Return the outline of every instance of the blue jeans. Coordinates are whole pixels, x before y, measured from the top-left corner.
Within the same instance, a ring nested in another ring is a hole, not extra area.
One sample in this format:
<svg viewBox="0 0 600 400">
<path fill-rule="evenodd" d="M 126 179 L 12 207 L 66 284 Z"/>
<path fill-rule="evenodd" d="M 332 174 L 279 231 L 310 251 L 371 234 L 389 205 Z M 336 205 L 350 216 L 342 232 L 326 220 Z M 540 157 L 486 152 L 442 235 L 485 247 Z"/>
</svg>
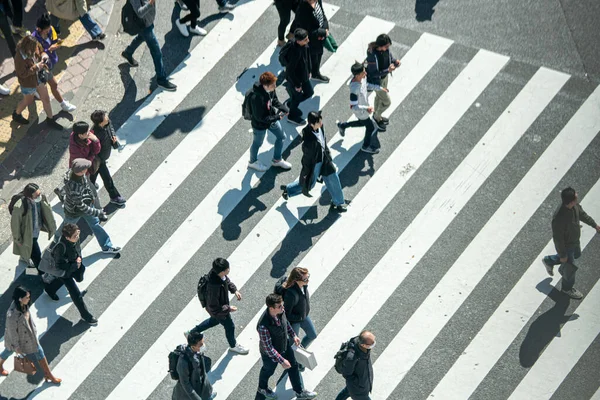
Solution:
<svg viewBox="0 0 600 400">
<path fill-rule="evenodd" d="M 235 331 L 235 325 L 230 314 L 229 313 L 225 319 L 218 319 L 212 316 L 207 319 L 191 330 L 195 331 L 204 332 L 209 329 L 217 325 L 221 324 L 225 329 L 226 336 L 229 346 L 232 348 L 236 346 Z"/>
<path fill-rule="evenodd" d="M 99 218 L 87 215 L 82 215 L 84 216 L 74 218 L 65 216 L 64 221 L 56 231 L 54 237 L 54 242 L 57 243 L 60 238 L 62 234 L 62 227 L 68 223 L 77 224 L 80 218 L 83 218 L 91 229 L 99 244 L 103 251 L 104 250 L 113 246 L 109 236 L 100 223 Z"/>
<path fill-rule="evenodd" d="M 316 329 L 310 317 L 306 315 L 306 318 L 301 322 L 296 322 L 291 324 L 293 330 L 299 337 L 300 328 L 304 329 L 305 335 L 301 342 L 302 347 L 306 348 L 316 339 L 317 335 Z"/>
<path fill-rule="evenodd" d="M 90 35 L 93 39 L 94 39 L 99 36 L 102 32 L 102 31 L 98 24 L 93 20 L 89 14 L 90 13 L 85 13 L 83 16 L 79 17 L 79 20 Z"/>
<path fill-rule="evenodd" d="M 349 398 L 352 398 L 352 400 L 370 400 L 370 396 L 368 395 L 357 395 L 351 396 L 346 386 L 337 396 L 335 400 L 345 400 Z"/>
<path fill-rule="evenodd" d="M 140 46 L 142 42 L 146 42 L 152 56 L 155 68 L 157 80 L 162 80 L 166 79 L 166 73 L 164 68 L 163 59 L 160 46 L 153 30 L 154 26 L 153 24 L 142 30 L 133 40 L 129 46 L 125 49 L 125 53 L 130 56 L 132 56 L 136 49 Z"/>
<path fill-rule="evenodd" d="M 561 290 L 567 291 L 573 288 L 575 281 L 575 275 L 576 269 L 569 268 L 569 271 L 565 271 L 564 266 L 560 265 L 559 272 L 562 276 L 562 281 Z M 579 245 L 575 247 L 566 249 L 567 255 L 567 263 L 573 264 L 575 259 L 578 259 L 581 255 L 581 249 Z M 562 264 L 560 261 L 560 257 L 557 253 L 556 255 L 551 255 L 544 257 L 545 261 L 551 265 L 555 265 Z"/>
<path fill-rule="evenodd" d="M 345 202 L 344 196 L 338 174 L 335 171 L 335 173 L 322 177 L 324 183 L 332 198 L 332 203 L 336 206 L 344 204 Z M 293 197 L 302 193 L 302 187 L 299 182 L 299 180 L 297 180 L 287 185 L 287 189 L 288 197 Z M 317 178 L 320 174 L 322 162 L 315 164 L 310 190 L 315 186 Z"/>
<path fill-rule="evenodd" d="M 261 130 L 253 129 L 253 140 L 252 144 L 250 148 L 250 163 L 254 163 L 258 158 L 258 151 L 263 143 L 267 130 L 269 131 L 274 134 L 276 138 L 274 148 L 273 160 L 280 161 L 282 158 L 283 140 L 285 136 L 279 121 L 276 121 L 266 130 Z"/>
<path fill-rule="evenodd" d="M 41 360 L 46 357 L 45 356 L 44 352 L 41 346 L 38 343 L 38 348 L 37 352 L 33 353 L 26 354 L 26 356 L 29 360 L 33 361 L 37 361 Z M 0 354 L 0 359 L 5 360 L 7 360 L 14 352 L 5 348 Z"/>
</svg>

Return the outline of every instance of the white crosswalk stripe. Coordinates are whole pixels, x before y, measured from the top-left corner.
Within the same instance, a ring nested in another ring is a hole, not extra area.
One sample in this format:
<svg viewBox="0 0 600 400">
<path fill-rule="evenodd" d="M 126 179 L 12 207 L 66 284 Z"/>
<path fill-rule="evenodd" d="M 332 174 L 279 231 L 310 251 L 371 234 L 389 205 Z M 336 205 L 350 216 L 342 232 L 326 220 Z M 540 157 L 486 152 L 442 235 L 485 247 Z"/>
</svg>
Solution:
<svg viewBox="0 0 600 400">
<path fill-rule="evenodd" d="M 526 69 L 506 56 L 485 50 L 469 49 L 448 39 L 426 33 L 403 37 L 404 30 L 387 21 L 364 15 L 345 26 L 346 9 L 325 3 L 325 14 L 347 34 L 336 36 L 340 48 L 323 62 L 322 71 L 332 81 L 314 86 L 315 95 L 300 106 L 304 113 L 323 108 L 329 147 L 342 181 L 356 171 L 364 129 L 348 129 L 344 138 L 332 131 L 332 120 L 346 118 L 327 111 L 348 109 L 349 65 L 363 58 L 368 45 L 379 33 L 390 33 L 396 49 L 403 49 L 402 64 L 388 80 L 392 104 L 385 114 L 391 121 L 387 132 L 379 135 L 385 151 L 372 157 L 375 174 L 343 189 L 354 194 L 347 212 L 329 222 L 328 229 L 316 236 L 304 254 L 290 255 L 286 265 L 276 265 L 272 253 L 284 251 L 284 242 L 309 229 L 302 222 L 311 209 L 328 209 L 320 200 L 327 189 L 318 182 L 310 197 L 298 196 L 286 201 L 272 193 L 264 197 L 265 208 L 247 218 L 247 234 L 226 244 L 218 227 L 237 215 L 241 206 L 265 180 L 276 179 L 275 189 L 297 178 L 297 171 L 274 176 L 274 171 L 259 173 L 247 170 L 249 150 L 221 160 L 219 177 L 201 198 L 191 198 L 190 213 L 151 254 L 143 255 L 140 269 L 96 315 L 100 322 L 64 348 L 49 341 L 46 354 L 61 354 L 56 363 L 49 359 L 54 374 L 64 380 L 60 387 L 28 382 L 15 373 L 0 379 L 0 392 L 10 398 L 143 400 L 164 398 L 174 384 L 167 377 L 167 353 L 182 341 L 182 332 L 209 316 L 187 285 L 175 307 L 164 307 L 156 301 L 196 264 L 195 258 L 216 252 L 208 244 L 221 240 L 232 269 L 230 278 L 245 295 L 235 316 L 237 342 L 251 349 L 247 356 L 230 356 L 220 327 L 205 333 L 214 362 L 209 378 L 220 399 L 254 399 L 260 362 L 256 324 L 264 310 L 264 297 L 272 291 L 275 277 L 265 280 L 267 268 L 290 271 L 291 265 L 309 268 L 312 301 L 334 298 L 335 310 L 315 304 L 310 310 L 319 335 L 309 348 L 319 361 L 317 368 L 302 373 L 305 388 L 322 392 L 318 398 L 333 398 L 343 386 L 343 378 L 333 371 L 334 355 L 341 344 L 365 328 L 373 329 L 379 343 L 373 355 L 374 373 L 373 399 L 397 399 L 408 374 L 421 374 L 413 368 L 444 330 L 463 310 L 463 306 L 511 245 L 527 226 L 540 223 L 540 206 L 550 210 L 560 199 L 556 191 L 570 184 L 597 150 L 600 127 L 600 87 L 572 96 L 574 77 L 543 67 Z M 198 121 L 128 199 L 127 207 L 117 212 L 105 225 L 114 244 L 124 246 L 123 255 L 147 232 L 162 228 L 146 225 L 160 213 L 168 213 L 179 192 L 230 138 L 249 125 L 240 115 L 243 94 L 263 71 L 280 71 L 274 40 L 248 65 L 253 71 L 242 75 Z M 561 276 L 548 278 L 539 258 L 554 251 L 548 210 L 542 222 L 545 247 L 521 266 L 524 273 L 507 294 L 481 314 L 482 326 L 465 347 L 455 347 L 456 359 L 434 372 L 437 377 L 418 398 L 467 399 L 475 393 L 506 352 L 519 345 L 518 336 L 535 317 Z M 270 11 L 271 0 L 241 1 L 230 19 L 223 17 L 170 76 L 180 90 L 150 96 L 118 131 L 119 139 L 128 145 L 110 159 L 110 170 L 120 170 L 179 105 L 189 99 L 194 89 L 217 74 L 214 68 L 248 32 L 263 29 L 257 21 Z M 556 127 L 556 138 L 547 141 L 520 177 L 505 177 L 512 187 L 468 243 L 463 243 L 458 257 L 433 284 L 398 330 L 385 332 L 379 315 L 387 303 L 399 305 L 393 297 L 410 289 L 404 284 L 410 275 L 419 272 L 434 247 L 470 209 L 468 204 L 483 190 L 507 190 L 497 177 L 504 163 L 529 158 L 527 136 L 548 128 L 548 120 Z M 528 371 L 523 365 L 511 365 L 511 387 L 496 390 L 497 399 L 551 399 L 600 333 L 598 273 L 589 268 L 579 271 L 589 288 L 583 301 L 571 304 L 580 318 L 566 323 Z M 363 260 L 352 252 L 369 242 L 370 236 L 389 234 L 378 229 L 400 196 L 415 190 L 416 180 L 431 179 L 435 173 L 441 177 L 401 231 L 384 241 L 378 260 Z M 42 294 L 31 307 L 40 336 L 50 332 L 71 337 L 53 327 L 72 306 L 63 287 L 58 305 Z M 120 261 L 102 257 L 94 239 L 83 248 L 87 270 L 81 290 L 111 283 L 104 277 Z M 443 147 L 460 139 L 463 118 L 474 124 L 475 137 L 449 170 L 435 172 L 431 166 L 440 164 L 434 155 L 453 153 Z M 595 169 L 582 182 L 582 205 L 591 216 L 599 217 L 600 171 Z M 22 269 L 13 271 L 18 259 L 8 247 L 0 256 L 0 289 L 5 292 Z M 366 266 L 357 284 L 336 292 L 331 281 L 348 270 L 348 264 Z M 411 121 L 405 113 L 424 101 L 418 96 L 430 96 L 428 105 L 401 138 L 396 131 L 395 120 Z M 300 160 L 299 129 L 284 121 L 284 150 L 291 149 L 293 159 Z M 475 116 L 481 99 L 492 94 L 504 96 L 493 115 L 483 104 L 489 123 Z M 140 344 L 137 340 L 154 315 L 175 308 L 161 327 L 151 327 Z M 584 256 L 598 242 L 594 229 L 583 227 L 581 245 Z M 295 398 L 287 378 L 275 388 L 281 400 Z M 269 166 L 274 145 L 266 139 L 258 157 Z M 574 112 L 554 118 L 548 111 L 564 107 Z M 553 284 L 542 292 L 535 288 L 544 278 Z M 123 358 L 123 365 L 109 365 L 116 355 Z M 585 393 L 599 395 L 592 381 Z M 136 343 L 144 349 L 131 350 L 126 343 Z M 323 222 L 327 214 L 314 217 Z M 56 206 L 58 223 L 62 213 Z"/>
</svg>

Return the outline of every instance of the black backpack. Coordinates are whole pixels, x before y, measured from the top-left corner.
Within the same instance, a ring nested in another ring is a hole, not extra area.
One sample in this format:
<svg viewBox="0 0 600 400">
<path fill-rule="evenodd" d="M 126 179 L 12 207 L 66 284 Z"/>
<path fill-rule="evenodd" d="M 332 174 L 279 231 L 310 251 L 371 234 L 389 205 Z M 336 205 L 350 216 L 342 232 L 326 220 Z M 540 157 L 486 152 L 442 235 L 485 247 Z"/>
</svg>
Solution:
<svg viewBox="0 0 600 400">
<path fill-rule="evenodd" d="M 288 40 L 284 46 L 280 49 L 279 57 L 278 57 L 280 65 L 283 67 L 287 67 L 289 59 L 288 58 L 290 49 L 291 49 L 294 43 L 294 40 Z"/>
<path fill-rule="evenodd" d="M 277 280 L 274 287 L 274 293 L 284 296 L 286 289 L 283 285 L 287 280 L 287 276 L 283 276 Z"/>
<path fill-rule="evenodd" d="M 140 33 L 145 28 L 145 24 L 141 18 L 136 14 L 134 9 L 132 5 L 129 0 L 127 0 L 125 4 L 122 9 L 121 16 L 121 21 L 122 27 L 124 32 L 130 35 L 134 36 Z"/>
<path fill-rule="evenodd" d="M 242 114 L 244 119 L 247 120 L 252 120 L 252 109 L 251 107 L 252 97 L 254 93 L 254 86 L 253 86 L 245 93 L 244 100 L 242 106 Z"/>
<path fill-rule="evenodd" d="M 11 216 L 15 205 L 18 200 L 23 199 L 25 202 L 25 198 L 23 194 L 24 193 L 19 193 L 12 196 L 8 206 L 8 211 Z M 23 216 L 26 214 L 27 210 L 26 206 L 23 206 L 23 210 L 22 214 Z"/>
<path fill-rule="evenodd" d="M 197 294 L 202 307 L 202 308 L 206 308 L 206 300 L 207 302 L 206 296 L 207 288 L 209 280 L 209 274 L 204 274 L 199 280 L 197 287 Z"/>
<path fill-rule="evenodd" d="M 334 356 L 335 362 L 334 367 L 336 372 L 343 375 L 343 363 L 348 356 L 349 351 L 350 352 L 354 353 L 355 350 L 353 345 L 352 346 L 350 341 L 343 343 L 338 351 Z"/>
<path fill-rule="evenodd" d="M 168 356 L 169 368 L 168 372 L 169 372 L 171 379 L 175 380 L 179 380 L 179 376 L 177 370 L 177 364 L 180 356 L 184 355 L 183 356 L 190 365 L 190 372 L 192 368 L 191 362 L 185 354 L 186 345 L 181 344 L 177 346 L 174 350 L 170 352 Z"/>
</svg>

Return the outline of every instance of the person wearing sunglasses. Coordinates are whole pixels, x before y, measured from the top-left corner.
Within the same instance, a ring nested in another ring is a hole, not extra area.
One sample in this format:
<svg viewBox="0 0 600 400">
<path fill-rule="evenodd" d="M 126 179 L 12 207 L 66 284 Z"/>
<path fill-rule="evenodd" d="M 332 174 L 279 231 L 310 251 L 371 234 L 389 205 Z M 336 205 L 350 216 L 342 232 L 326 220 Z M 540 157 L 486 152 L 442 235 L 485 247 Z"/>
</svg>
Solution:
<svg viewBox="0 0 600 400">
<path fill-rule="evenodd" d="M 369 395 L 372 390 L 373 384 L 373 370 L 370 351 L 375 347 L 376 339 L 372 332 L 365 330 L 358 336 L 351 339 L 348 344 L 348 349 L 345 358 L 342 362 L 342 374 L 346 380 L 346 385 L 337 396 L 335 400 L 345 400 L 349 398 L 353 400 L 371 400 Z"/>
</svg>

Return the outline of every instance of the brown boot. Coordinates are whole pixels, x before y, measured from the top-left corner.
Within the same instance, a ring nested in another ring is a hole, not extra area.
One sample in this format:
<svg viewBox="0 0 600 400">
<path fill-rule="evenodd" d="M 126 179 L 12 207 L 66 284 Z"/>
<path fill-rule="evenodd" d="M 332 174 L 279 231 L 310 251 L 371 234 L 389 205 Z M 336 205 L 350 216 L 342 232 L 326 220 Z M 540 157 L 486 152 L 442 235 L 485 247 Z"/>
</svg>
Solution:
<svg viewBox="0 0 600 400">
<path fill-rule="evenodd" d="M 46 358 L 44 357 L 43 359 L 39 360 L 39 363 L 42 368 L 44 372 L 44 377 L 45 381 L 51 383 L 55 384 L 59 384 L 63 381 L 62 380 L 53 376 L 52 372 L 51 372 Z"/>
<path fill-rule="evenodd" d="M 5 360 L 0 358 L 0 376 L 6 376 L 10 373 L 3 368 L 3 363 L 4 365 Z"/>
</svg>

